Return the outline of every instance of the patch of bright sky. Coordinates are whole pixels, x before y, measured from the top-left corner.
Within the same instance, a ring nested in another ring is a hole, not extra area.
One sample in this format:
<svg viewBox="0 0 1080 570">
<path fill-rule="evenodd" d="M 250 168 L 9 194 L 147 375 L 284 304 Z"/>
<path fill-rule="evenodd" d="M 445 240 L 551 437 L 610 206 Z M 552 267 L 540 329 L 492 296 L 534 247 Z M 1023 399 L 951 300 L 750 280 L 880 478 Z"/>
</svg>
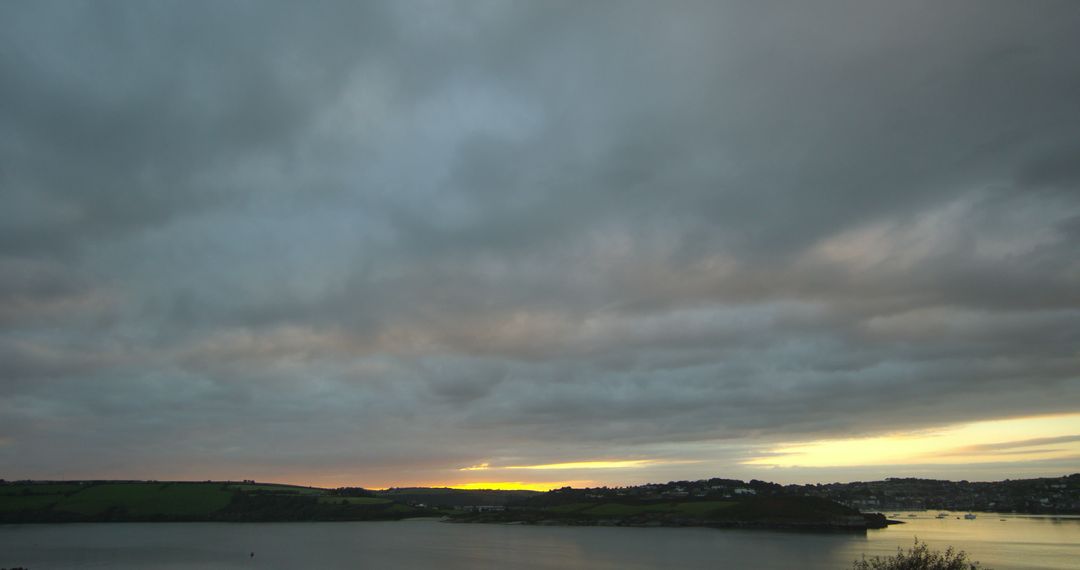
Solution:
<svg viewBox="0 0 1080 570">
<path fill-rule="evenodd" d="M 768 450 L 768 454 L 745 461 L 744 465 L 788 467 L 816 467 L 923 464 L 931 463 L 950 464 L 992 462 L 1017 462 L 1080 457 L 1080 438 L 1069 437 L 1080 435 L 1080 413 L 986 421 L 954 425 L 939 430 L 895 434 L 879 437 L 824 440 L 801 443 L 782 444 Z"/>
<path fill-rule="evenodd" d="M 515 465 L 494 467 L 487 463 L 483 463 L 459 469 L 463 471 L 475 471 L 495 469 L 553 470 L 576 469 L 614 469 L 637 468 L 666 463 L 670 462 L 644 459 L 644 460 L 585 461 L 548 464 L 526 465 Z"/>
<path fill-rule="evenodd" d="M 449 487 L 455 489 L 484 490 L 517 490 L 548 491 L 554 489 L 565 487 L 583 488 L 588 487 L 595 486 L 595 482 L 586 480 L 575 480 L 573 481 L 541 482 L 525 482 L 517 481 L 509 482 L 505 481 L 499 482 L 475 482 L 450 485 Z"/>
</svg>

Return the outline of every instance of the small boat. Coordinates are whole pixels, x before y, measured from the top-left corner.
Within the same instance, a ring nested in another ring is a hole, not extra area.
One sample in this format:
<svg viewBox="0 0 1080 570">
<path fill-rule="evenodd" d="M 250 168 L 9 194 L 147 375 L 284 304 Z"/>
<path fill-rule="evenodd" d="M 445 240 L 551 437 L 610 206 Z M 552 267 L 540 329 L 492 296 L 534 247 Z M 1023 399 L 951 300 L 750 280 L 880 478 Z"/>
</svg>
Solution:
<svg viewBox="0 0 1080 570">
<path fill-rule="evenodd" d="M 976 515 L 971 513 L 968 513 L 964 515 L 964 519 L 969 520 L 974 520 L 976 519 Z"/>
</svg>

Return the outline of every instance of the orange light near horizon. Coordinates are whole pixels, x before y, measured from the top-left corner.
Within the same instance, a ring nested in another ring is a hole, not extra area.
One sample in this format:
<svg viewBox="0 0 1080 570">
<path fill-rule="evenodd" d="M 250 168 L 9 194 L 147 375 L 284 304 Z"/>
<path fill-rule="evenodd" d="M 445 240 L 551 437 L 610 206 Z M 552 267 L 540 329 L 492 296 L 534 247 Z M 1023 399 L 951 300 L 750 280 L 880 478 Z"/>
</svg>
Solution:
<svg viewBox="0 0 1080 570">
<path fill-rule="evenodd" d="M 579 488 L 588 487 L 593 485 L 593 481 L 584 481 L 531 482 L 512 481 L 488 482 L 477 482 L 446 485 L 446 487 L 453 489 L 474 490 L 518 490 L 539 491 L 544 492 L 563 487 L 575 487 Z"/>
<path fill-rule="evenodd" d="M 506 469 L 511 470 L 559 470 L 582 469 L 627 469 L 640 468 L 659 465 L 697 463 L 701 461 L 693 460 L 668 461 L 660 460 L 644 459 L 640 460 L 587 461 L 528 465 L 491 466 L 488 462 L 458 469 L 461 471 L 474 471 Z"/>
<path fill-rule="evenodd" d="M 821 440 L 780 445 L 768 450 L 770 454 L 745 461 L 741 464 L 771 467 L 831 467 L 869 465 L 941 464 L 1015 462 L 1080 457 L 1080 413 L 976 422 L 955 425 L 932 431 L 900 433 L 882 437 Z"/>
</svg>

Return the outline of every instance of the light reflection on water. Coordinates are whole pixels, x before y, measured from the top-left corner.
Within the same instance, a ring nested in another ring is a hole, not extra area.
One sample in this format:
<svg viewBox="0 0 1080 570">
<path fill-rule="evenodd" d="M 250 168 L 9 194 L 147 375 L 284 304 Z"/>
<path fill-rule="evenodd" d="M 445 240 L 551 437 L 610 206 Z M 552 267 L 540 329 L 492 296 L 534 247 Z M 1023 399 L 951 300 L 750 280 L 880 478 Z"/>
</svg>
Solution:
<svg viewBox="0 0 1080 570">
<path fill-rule="evenodd" d="M 475 568 L 568 569 L 725 568 L 848 568 L 860 555 L 887 555 L 912 545 L 915 536 L 935 547 L 956 546 L 994 569 L 1073 569 L 1080 558 L 1080 517 L 1039 517 L 982 513 L 973 521 L 954 518 L 964 513 L 951 513 L 947 519 L 934 519 L 934 512 L 917 512 L 917 518 L 900 517 L 908 523 L 864 534 L 804 533 L 683 528 L 605 528 L 443 524 L 432 521 L 365 523 L 198 523 L 27 525 L 0 525 L 0 567 L 23 566 L 35 570 L 50 568 L 178 569 L 183 568 L 235 569 L 240 568 L 416 568 L 471 569 Z"/>
<path fill-rule="evenodd" d="M 881 555 L 894 553 L 898 545 L 910 546 L 911 538 L 916 536 L 933 547 L 943 549 L 950 545 L 968 552 L 972 558 L 998 569 L 1012 568 L 1037 569 L 1041 568 L 1074 569 L 1080 566 L 1080 516 L 1048 516 L 990 513 L 978 513 L 975 520 L 963 519 L 964 512 L 947 512 L 947 517 L 942 519 L 934 517 L 940 511 L 904 511 L 900 518 L 905 524 L 867 533 L 867 555 Z"/>
</svg>

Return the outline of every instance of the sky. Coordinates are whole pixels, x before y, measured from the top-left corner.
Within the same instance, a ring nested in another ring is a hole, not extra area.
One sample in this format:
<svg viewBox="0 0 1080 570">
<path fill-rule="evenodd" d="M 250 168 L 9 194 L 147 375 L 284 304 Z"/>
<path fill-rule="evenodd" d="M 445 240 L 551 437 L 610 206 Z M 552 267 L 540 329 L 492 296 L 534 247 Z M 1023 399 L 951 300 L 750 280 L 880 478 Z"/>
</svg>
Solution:
<svg viewBox="0 0 1080 570">
<path fill-rule="evenodd" d="M 909 476 L 978 480 L 1063 475 L 1080 471 L 1080 77 L 1080 1 L 742 2 L 680 1 L 94 2 L 0 1 L 0 479 L 249 479 L 330 486 L 442 485 L 535 489 L 724 477 L 794 483 Z"/>
</svg>

